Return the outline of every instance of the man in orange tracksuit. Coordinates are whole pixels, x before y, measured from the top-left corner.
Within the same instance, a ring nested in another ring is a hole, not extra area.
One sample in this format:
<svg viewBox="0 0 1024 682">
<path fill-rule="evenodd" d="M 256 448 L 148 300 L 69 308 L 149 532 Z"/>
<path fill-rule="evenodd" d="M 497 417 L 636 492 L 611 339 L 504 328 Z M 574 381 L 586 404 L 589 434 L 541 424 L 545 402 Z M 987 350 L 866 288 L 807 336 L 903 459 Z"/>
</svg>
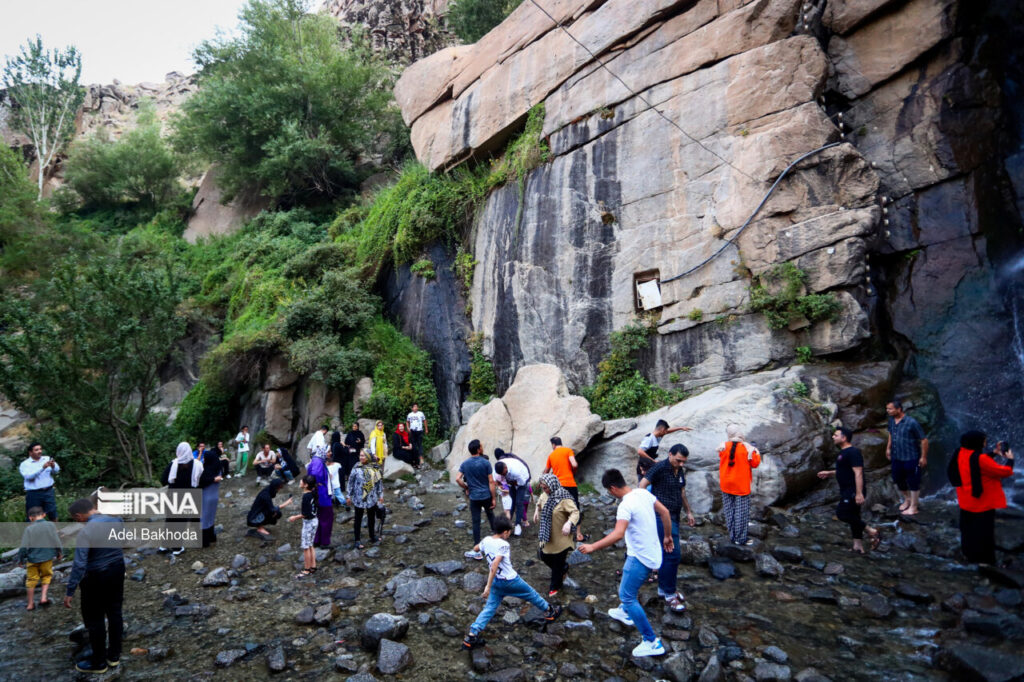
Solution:
<svg viewBox="0 0 1024 682">
<path fill-rule="evenodd" d="M 1007 461 L 1006 465 L 999 464 L 992 456 L 983 452 L 986 444 L 986 435 L 978 431 L 969 431 L 961 436 L 961 448 L 951 460 L 947 471 L 951 484 L 955 487 L 960 508 L 961 547 L 967 562 L 995 564 L 995 510 L 1007 507 L 1001 480 L 1013 474 L 1014 459 L 1012 451 L 1007 448 L 1003 454 Z"/>
<path fill-rule="evenodd" d="M 719 449 L 720 465 L 720 484 L 723 500 L 722 507 L 731 542 L 737 545 L 753 544 L 748 538 L 748 529 L 750 510 L 749 498 L 751 490 L 752 470 L 760 465 L 761 455 L 754 446 L 744 442 L 740 427 L 734 423 L 727 426 L 727 440 Z"/>
</svg>

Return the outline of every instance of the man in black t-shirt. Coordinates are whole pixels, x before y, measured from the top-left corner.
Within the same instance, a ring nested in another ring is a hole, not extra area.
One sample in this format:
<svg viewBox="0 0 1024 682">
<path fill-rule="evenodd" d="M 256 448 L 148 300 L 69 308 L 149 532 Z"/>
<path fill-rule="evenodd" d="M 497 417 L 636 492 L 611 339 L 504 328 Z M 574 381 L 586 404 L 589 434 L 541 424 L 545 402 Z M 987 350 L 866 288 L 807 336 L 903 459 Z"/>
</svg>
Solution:
<svg viewBox="0 0 1024 682">
<path fill-rule="evenodd" d="M 833 434 L 833 441 L 840 449 L 836 462 L 835 470 L 819 471 L 817 475 L 821 480 L 834 476 L 839 486 L 840 500 L 836 509 L 836 518 L 850 525 L 853 541 L 853 551 L 864 554 L 863 539 L 865 532 L 870 539 L 872 550 L 878 545 L 880 538 L 878 530 L 865 524 L 860 518 L 860 508 L 865 500 L 865 494 L 863 469 L 864 468 L 862 452 L 851 444 L 852 432 L 849 428 L 840 426 Z"/>
</svg>

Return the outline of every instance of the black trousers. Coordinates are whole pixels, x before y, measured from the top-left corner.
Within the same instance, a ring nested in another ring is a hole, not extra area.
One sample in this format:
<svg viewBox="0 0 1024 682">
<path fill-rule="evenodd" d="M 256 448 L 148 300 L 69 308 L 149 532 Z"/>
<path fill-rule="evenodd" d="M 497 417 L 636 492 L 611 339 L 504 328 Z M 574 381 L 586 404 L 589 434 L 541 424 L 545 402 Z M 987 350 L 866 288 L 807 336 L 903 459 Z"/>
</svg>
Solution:
<svg viewBox="0 0 1024 682">
<path fill-rule="evenodd" d="M 561 552 L 550 554 L 540 551 L 540 558 L 551 570 L 551 574 L 549 584 L 549 591 L 556 591 L 561 589 L 567 570 L 567 559 L 572 550 L 571 548 L 567 548 Z M 552 529 L 552 533 L 556 532 L 556 529 Z"/>
<path fill-rule="evenodd" d="M 376 541 L 376 524 L 378 513 L 378 508 L 375 506 L 365 509 L 367 516 L 367 522 L 369 537 L 371 541 Z M 355 542 L 359 542 L 361 535 L 361 529 L 364 513 L 364 508 L 356 507 L 354 519 L 354 538 Z"/>
<path fill-rule="evenodd" d="M 121 654 L 123 631 L 122 608 L 125 572 L 123 563 L 101 571 L 91 571 L 86 573 L 80 584 L 82 618 L 89 635 L 89 639 L 93 654 L 92 662 L 94 666 L 105 667 L 107 660 L 119 659 Z M 109 645 L 107 640 L 109 630 Z"/>
<path fill-rule="evenodd" d="M 995 564 L 995 511 L 991 510 L 983 512 L 970 512 L 960 509 L 961 546 L 963 554 L 969 563 L 978 563 Z"/>
<path fill-rule="evenodd" d="M 28 520 L 27 510 L 33 507 L 38 506 L 42 508 L 48 520 L 53 521 L 57 521 L 57 511 L 54 486 L 50 487 L 42 490 L 30 490 L 25 492 L 26 508 L 26 520 Z"/>
<path fill-rule="evenodd" d="M 860 515 L 861 511 L 860 506 L 852 499 L 842 499 L 838 504 L 836 510 L 836 515 L 839 520 L 850 525 L 852 538 L 858 540 L 863 539 L 863 532 L 866 526 L 862 520 Z"/>
<path fill-rule="evenodd" d="M 410 441 L 413 447 L 413 452 L 415 453 L 416 461 L 415 466 L 418 466 L 423 454 L 423 443 L 424 431 L 410 430 Z"/>
<path fill-rule="evenodd" d="M 470 500 L 470 506 L 474 544 L 475 545 L 479 544 L 481 540 L 481 510 L 483 510 L 486 514 L 490 528 L 493 530 L 494 519 L 494 515 L 491 508 L 492 498 L 484 500 Z"/>
</svg>

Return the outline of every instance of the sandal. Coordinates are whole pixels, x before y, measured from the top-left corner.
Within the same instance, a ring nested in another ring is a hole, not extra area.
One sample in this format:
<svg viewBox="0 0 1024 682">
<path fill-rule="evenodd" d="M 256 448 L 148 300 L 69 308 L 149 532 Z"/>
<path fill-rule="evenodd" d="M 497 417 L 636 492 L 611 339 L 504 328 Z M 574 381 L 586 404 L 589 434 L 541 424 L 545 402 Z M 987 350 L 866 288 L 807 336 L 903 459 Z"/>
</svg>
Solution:
<svg viewBox="0 0 1024 682">
<path fill-rule="evenodd" d="M 295 575 L 295 579 L 302 579 L 302 578 L 310 576 L 312 573 L 308 570 L 304 570 Z"/>
<path fill-rule="evenodd" d="M 674 595 L 671 599 L 666 600 L 666 604 L 670 610 L 677 613 L 682 612 L 686 610 L 686 603 L 679 599 L 678 595 Z"/>
<path fill-rule="evenodd" d="M 872 532 L 868 534 L 870 539 L 870 549 L 873 551 L 877 549 L 881 542 L 881 537 L 879 529 L 872 529 Z"/>
</svg>

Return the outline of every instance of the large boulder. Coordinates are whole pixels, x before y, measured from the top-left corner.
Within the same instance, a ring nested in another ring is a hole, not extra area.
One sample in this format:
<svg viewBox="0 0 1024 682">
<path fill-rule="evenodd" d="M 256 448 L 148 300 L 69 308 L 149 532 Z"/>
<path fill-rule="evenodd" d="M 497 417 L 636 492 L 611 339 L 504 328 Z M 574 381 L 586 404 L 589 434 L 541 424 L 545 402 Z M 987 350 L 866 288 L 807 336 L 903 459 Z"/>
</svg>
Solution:
<svg viewBox="0 0 1024 682">
<path fill-rule="evenodd" d="M 453 477 L 468 454 L 467 444 L 474 439 L 480 439 L 489 455 L 496 446 L 515 453 L 526 461 L 535 475 L 539 475 L 551 450 L 549 439 L 559 435 L 564 445 L 580 453 L 595 436 L 603 432 L 604 425 L 598 416 L 593 414 L 586 399 L 570 394 L 564 376 L 559 368 L 548 364 L 523 366 L 517 373 L 515 380 L 502 398 L 495 398 L 475 413 L 457 434 L 448 466 Z"/>
<path fill-rule="evenodd" d="M 832 455 L 829 424 L 842 410 L 853 418 L 870 412 L 869 406 L 861 403 L 860 393 L 877 399 L 888 394 L 893 368 L 885 363 L 863 366 L 848 364 L 789 368 L 758 373 L 723 383 L 686 400 L 637 418 L 637 428 L 598 444 L 583 453 L 580 473 L 586 480 L 599 481 L 602 471 L 612 467 L 620 469 L 628 478 L 636 468 L 636 450 L 645 434 L 650 433 L 658 419 L 664 419 L 674 426 L 689 426 L 693 431 L 671 433 L 662 442 L 663 452 L 676 443 L 685 443 L 690 453 L 687 468 L 687 495 L 692 507 L 699 513 L 710 511 L 720 496 L 718 483 L 719 449 L 726 437 L 726 426 L 732 423 L 738 424 L 748 440 L 756 444 L 764 456 L 761 466 L 753 472 L 752 493 L 754 504 L 769 505 L 821 486 L 815 472 L 831 465 Z M 841 386 L 843 379 L 860 390 L 856 391 Z M 867 420 L 861 417 L 860 427 L 867 426 Z"/>
<path fill-rule="evenodd" d="M 389 454 L 384 463 L 383 476 L 384 480 L 396 480 L 401 478 L 406 475 L 416 474 L 413 467 Z"/>
<path fill-rule="evenodd" d="M 293 406 L 295 394 L 295 388 L 267 391 L 266 397 L 265 418 L 264 428 L 269 436 L 280 442 L 288 442 L 291 438 L 294 411 Z"/>
<path fill-rule="evenodd" d="M 356 383 L 353 394 L 353 412 L 358 415 L 362 412 L 363 407 L 369 399 L 373 391 L 373 380 L 369 377 L 362 377 Z"/>
</svg>

